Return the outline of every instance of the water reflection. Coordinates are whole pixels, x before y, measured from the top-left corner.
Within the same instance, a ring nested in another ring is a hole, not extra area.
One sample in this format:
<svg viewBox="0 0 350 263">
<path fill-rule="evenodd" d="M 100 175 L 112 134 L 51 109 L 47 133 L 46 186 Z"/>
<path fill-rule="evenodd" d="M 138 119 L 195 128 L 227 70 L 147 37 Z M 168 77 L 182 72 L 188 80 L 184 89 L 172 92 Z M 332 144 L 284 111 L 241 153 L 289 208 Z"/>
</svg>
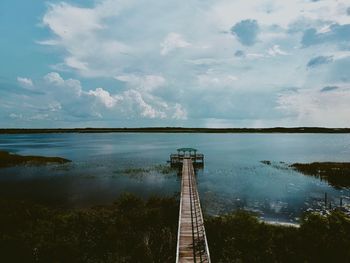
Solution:
<svg viewBox="0 0 350 263">
<path fill-rule="evenodd" d="M 218 214 L 241 208 L 255 211 L 265 218 L 286 221 L 296 221 L 303 211 L 310 207 L 322 207 L 322 199 L 326 191 L 334 203 L 338 202 L 340 196 L 350 196 L 349 189 L 338 190 L 314 177 L 307 177 L 291 169 L 281 169 L 261 163 L 262 160 L 270 160 L 277 163 L 282 162 L 347 161 L 350 151 L 350 136 L 346 134 L 147 134 L 118 133 L 114 134 L 46 134 L 24 135 L 0 135 L 0 149 L 23 154 L 58 156 L 73 160 L 73 162 L 62 166 L 22 167 L 0 169 L 0 197 L 5 198 L 31 199 L 61 206 L 87 206 L 112 202 L 123 192 L 132 192 L 144 197 L 152 195 L 174 195 L 180 191 L 180 183 L 176 170 L 166 174 L 154 168 L 158 165 L 165 164 L 171 152 L 178 148 L 190 146 L 198 149 L 205 154 L 205 168 L 198 172 L 198 185 L 203 207 L 206 213 Z M 134 173 L 124 173 L 128 169 L 134 169 Z"/>
</svg>

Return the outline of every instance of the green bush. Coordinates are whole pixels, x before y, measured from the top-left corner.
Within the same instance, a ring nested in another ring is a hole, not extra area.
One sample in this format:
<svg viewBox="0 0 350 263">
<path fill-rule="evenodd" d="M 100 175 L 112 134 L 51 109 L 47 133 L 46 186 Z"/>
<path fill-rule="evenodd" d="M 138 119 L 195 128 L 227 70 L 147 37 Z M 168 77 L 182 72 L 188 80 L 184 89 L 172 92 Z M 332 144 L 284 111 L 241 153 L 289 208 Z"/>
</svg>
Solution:
<svg viewBox="0 0 350 263">
<path fill-rule="evenodd" d="M 123 194 L 113 205 L 96 207 L 85 209 L 60 209 L 24 202 L 0 200 L 0 262 L 10 263 L 15 262 L 89 263 L 122 262 L 175 262 L 176 253 L 177 231 L 179 202 L 177 198 L 162 198 L 154 197 L 145 201 L 133 195 Z M 212 262 L 216 263 L 253 262 L 350 262 L 350 218 L 338 211 L 333 211 L 328 217 L 310 213 L 303 216 L 300 228 L 271 225 L 259 221 L 256 216 L 244 211 L 239 211 L 223 216 L 206 218 L 205 224 Z"/>
<path fill-rule="evenodd" d="M 151 198 L 146 202 L 132 195 L 125 194 L 110 206 L 104 206 L 85 209 L 59 210 L 22 202 L 0 201 L 0 207 L 2 211 L 0 218 L 0 252 L 1 262 L 96 262 L 175 262 L 178 214 L 178 201 L 174 198 Z"/>
<path fill-rule="evenodd" d="M 300 228 L 283 226 L 269 225 L 258 221 L 256 217 L 248 212 L 240 211 L 231 214 L 219 217 L 211 217 L 206 219 L 206 228 L 208 241 L 212 262 L 316 262 L 350 262 L 350 219 L 344 214 L 338 211 L 334 211 L 328 216 L 323 216 L 311 213 L 305 214 L 302 220 Z"/>
</svg>

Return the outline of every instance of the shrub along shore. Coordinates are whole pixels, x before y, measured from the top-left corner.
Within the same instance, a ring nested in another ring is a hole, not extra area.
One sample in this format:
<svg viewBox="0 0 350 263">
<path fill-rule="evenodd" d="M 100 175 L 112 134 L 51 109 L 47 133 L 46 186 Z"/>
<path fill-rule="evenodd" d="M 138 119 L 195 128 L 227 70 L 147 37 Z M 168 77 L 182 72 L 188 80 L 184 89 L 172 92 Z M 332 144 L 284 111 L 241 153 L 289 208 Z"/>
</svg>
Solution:
<svg viewBox="0 0 350 263">
<path fill-rule="evenodd" d="M 260 163 L 271 166 L 277 169 L 293 169 L 303 174 L 308 176 L 312 176 L 328 182 L 332 186 L 338 189 L 346 188 L 350 188 L 350 162 L 322 162 L 302 163 L 298 163 L 288 164 L 285 162 L 280 162 L 278 163 L 267 160 L 264 160 Z"/>
<path fill-rule="evenodd" d="M 174 197 L 153 197 L 147 200 L 143 200 L 131 194 L 123 194 L 117 201 L 110 205 L 93 207 L 88 209 L 63 209 L 19 201 L 0 200 L 0 252 L 1 262 L 115 262 L 175 262 L 176 249 L 179 199 Z M 311 213 L 303 215 L 300 228 L 271 225 L 259 221 L 257 217 L 245 211 L 237 211 L 230 214 L 216 217 L 206 217 L 205 223 L 212 262 L 350 262 L 350 219 L 337 210 L 326 216 Z"/>
<path fill-rule="evenodd" d="M 59 157 L 55 157 L 33 156 L 24 156 L 0 150 L 0 168 L 10 167 L 20 165 L 36 165 L 57 164 L 62 164 L 66 163 L 71 162 L 70 160 L 63 158 Z"/>
<path fill-rule="evenodd" d="M 329 184 L 338 189 L 350 187 L 350 162 L 315 162 L 311 163 L 295 163 L 290 166 L 303 174 L 316 177 L 329 182 Z"/>
</svg>

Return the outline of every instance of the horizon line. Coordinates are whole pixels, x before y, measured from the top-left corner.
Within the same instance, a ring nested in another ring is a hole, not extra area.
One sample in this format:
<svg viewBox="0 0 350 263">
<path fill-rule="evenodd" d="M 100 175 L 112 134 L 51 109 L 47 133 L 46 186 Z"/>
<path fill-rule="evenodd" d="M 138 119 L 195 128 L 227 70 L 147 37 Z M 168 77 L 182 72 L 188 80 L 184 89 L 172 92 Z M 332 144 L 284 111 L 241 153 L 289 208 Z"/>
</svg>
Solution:
<svg viewBox="0 0 350 263">
<path fill-rule="evenodd" d="M 187 127 L 155 126 L 153 127 L 112 127 L 114 128 L 106 127 L 93 127 L 59 128 L 0 128 L 0 134 L 8 134 L 31 133 L 89 133 L 118 132 L 147 132 L 182 133 L 350 133 L 350 127 L 316 127 L 318 126 L 283 127 L 276 126 L 276 127 L 255 128 L 243 127 L 194 127 Z"/>
</svg>

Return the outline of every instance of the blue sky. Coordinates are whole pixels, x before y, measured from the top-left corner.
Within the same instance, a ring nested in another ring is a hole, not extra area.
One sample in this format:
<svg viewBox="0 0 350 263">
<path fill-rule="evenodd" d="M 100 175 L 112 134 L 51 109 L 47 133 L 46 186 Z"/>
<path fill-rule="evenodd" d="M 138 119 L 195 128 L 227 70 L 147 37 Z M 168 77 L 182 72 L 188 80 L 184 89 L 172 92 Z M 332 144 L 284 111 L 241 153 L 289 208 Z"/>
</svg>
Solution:
<svg viewBox="0 0 350 263">
<path fill-rule="evenodd" d="M 244 127 L 306 126 L 350 127 L 350 2 L 346 0 L 254 0 L 189 0 L 181 4 L 177 1 L 144 0 L 36 1 L 2 0 L 0 4 L 0 127 L 122 127 L 157 126 Z"/>
</svg>

